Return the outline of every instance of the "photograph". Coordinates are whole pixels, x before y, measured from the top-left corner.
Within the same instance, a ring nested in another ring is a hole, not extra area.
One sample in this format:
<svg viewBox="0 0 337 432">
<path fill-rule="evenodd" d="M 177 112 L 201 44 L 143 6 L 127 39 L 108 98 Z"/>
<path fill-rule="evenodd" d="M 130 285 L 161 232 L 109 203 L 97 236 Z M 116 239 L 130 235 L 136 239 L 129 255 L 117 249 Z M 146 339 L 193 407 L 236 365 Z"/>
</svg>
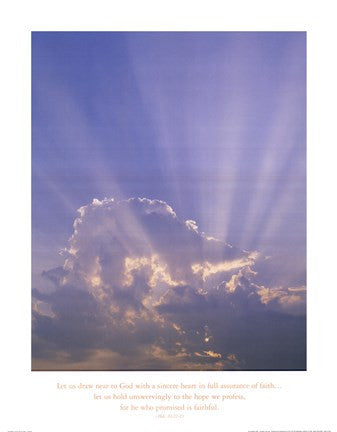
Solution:
<svg viewBox="0 0 337 432">
<path fill-rule="evenodd" d="M 31 229 L 32 233 L 31 354 L 31 371 L 254 371 L 307 371 L 307 309 L 306 305 L 307 253 L 306 103 L 307 93 L 307 31 L 31 31 Z"/>
</svg>

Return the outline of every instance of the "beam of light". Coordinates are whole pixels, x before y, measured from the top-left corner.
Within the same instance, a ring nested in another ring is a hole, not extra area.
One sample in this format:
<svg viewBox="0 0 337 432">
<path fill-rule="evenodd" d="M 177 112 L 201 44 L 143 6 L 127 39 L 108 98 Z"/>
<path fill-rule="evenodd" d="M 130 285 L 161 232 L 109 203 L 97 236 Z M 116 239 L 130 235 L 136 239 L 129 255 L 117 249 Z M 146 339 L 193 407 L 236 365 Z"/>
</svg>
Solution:
<svg viewBox="0 0 337 432">
<path fill-rule="evenodd" d="M 238 242 L 246 248 L 254 248 L 263 243 L 263 231 L 266 231 L 266 227 L 274 224 L 272 220 L 280 210 L 284 212 L 287 199 L 283 199 L 284 193 L 292 193 L 290 183 L 298 180 L 292 176 L 294 152 L 299 150 L 297 139 L 298 128 L 303 126 L 300 119 L 303 115 L 303 101 L 302 96 L 290 81 L 290 75 L 283 78 L 284 83 L 280 94 L 279 105 L 273 116 L 273 121 L 267 132 L 263 146 L 264 150 L 263 155 L 257 166 L 257 176 L 253 181 L 256 186 L 256 192 L 249 200 L 241 233 L 238 238 Z M 289 66 L 290 70 L 296 66 L 296 57 L 298 50 L 298 46 L 294 45 L 285 60 Z M 281 180 L 283 184 L 281 192 L 279 187 Z"/>
<path fill-rule="evenodd" d="M 175 118 L 172 114 L 169 83 L 165 79 L 165 75 L 160 73 L 156 80 L 149 79 L 145 62 L 132 47 L 132 43 L 128 44 L 132 64 L 144 105 L 148 110 L 154 127 L 157 131 L 158 147 L 162 162 L 161 169 L 165 174 L 174 197 L 174 208 L 184 208 L 183 202 L 186 198 L 186 182 L 180 178 L 178 156 L 185 157 L 186 181 L 194 182 L 194 195 L 188 195 L 189 206 L 196 209 L 199 228 L 227 242 L 233 228 L 237 231 L 235 241 L 237 245 L 249 250 L 256 250 L 271 234 L 275 235 L 281 226 L 269 220 L 274 217 L 278 209 L 285 214 L 283 195 L 288 189 L 288 183 L 293 181 L 287 170 L 287 164 L 298 144 L 294 142 L 298 116 L 294 116 L 294 112 L 301 112 L 301 100 L 297 100 L 298 92 L 291 85 L 291 71 L 281 76 L 279 87 L 274 89 L 279 93 L 279 102 L 271 116 L 272 122 L 270 127 L 267 119 L 263 141 L 259 146 L 261 150 L 261 157 L 254 160 L 254 177 L 245 177 L 244 165 L 247 161 L 246 149 L 250 146 L 250 128 L 254 126 L 251 96 L 252 81 L 246 76 L 250 61 L 245 59 L 246 49 L 242 40 L 233 38 L 226 46 L 222 62 L 218 62 L 217 67 L 232 85 L 224 91 L 218 81 L 218 92 L 212 102 L 213 112 L 203 106 L 203 101 L 207 102 L 208 93 L 212 93 L 212 80 L 200 84 L 200 77 L 191 74 L 188 81 L 183 73 L 180 77 L 184 97 L 176 101 L 180 116 L 178 124 L 183 124 L 184 134 L 177 136 Z M 296 67 L 298 47 L 296 44 L 285 52 L 283 63 L 289 64 L 289 71 Z M 237 204 L 243 189 L 246 202 L 239 207 L 244 211 L 240 214 L 241 232 L 238 228 Z M 211 117 L 215 112 L 224 120 L 222 125 L 217 121 L 213 121 Z M 261 56 L 260 48 L 254 43 L 250 47 L 256 50 L 255 57 Z M 283 190 L 279 191 L 280 179 L 284 183 Z M 247 189 L 252 186 L 253 194 L 247 193 Z M 159 71 L 164 67 L 159 59 Z M 213 58 L 209 57 L 205 62 L 211 62 Z M 194 88 L 198 88 L 198 92 L 194 94 Z M 213 180 L 213 191 L 211 186 Z"/>
<path fill-rule="evenodd" d="M 34 167 L 34 173 L 35 181 L 43 184 L 49 191 L 49 192 L 57 197 L 59 203 L 68 211 L 72 213 L 76 212 L 76 205 L 66 192 L 62 190 L 56 181 L 52 181 L 45 173 L 42 173 L 41 169 Z"/>
<path fill-rule="evenodd" d="M 271 217 L 280 200 L 281 200 L 285 190 L 293 194 L 291 188 L 287 188 L 291 182 L 297 181 L 296 176 L 291 176 L 291 172 L 294 159 L 293 155 L 298 147 L 296 142 L 294 142 L 296 125 L 293 125 L 291 115 L 288 111 L 289 98 L 285 98 L 281 112 L 276 116 L 274 125 L 272 129 L 271 135 L 268 140 L 269 143 L 264 154 L 257 178 L 254 182 L 256 186 L 256 193 L 250 198 L 244 224 L 242 228 L 241 236 L 238 241 L 248 248 L 254 247 L 255 242 L 258 241 L 257 236 L 258 231 L 262 228 Z M 285 139 L 289 135 L 294 137 L 291 139 Z M 280 189 L 280 182 L 284 183 Z"/>
<path fill-rule="evenodd" d="M 296 193 L 296 189 L 303 181 L 303 180 L 298 183 L 298 179 L 296 175 L 298 164 L 288 164 L 292 158 L 292 151 L 290 148 L 289 155 L 291 157 L 285 157 L 285 164 L 287 167 L 287 173 L 285 177 L 281 177 L 283 181 L 280 188 L 280 184 L 274 184 L 271 188 L 270 195 L 264 198 L 264 203 L 254 224 L 254 232 L 251 232 L 247 242 L 248 247 L 260 247 L 265 243 L 272 232 L 276 235 L 277 231 L 276 227 L 280 228 L 281 224 L 277 221 L 283 221 L 288 214 L 299 204 L 298 199 L 298 193 Z M 303 219 L 303 223 L 305 224 L 305 219 Z"/>
<path fill-rule="evenodd" d="M 142 99 L 144 109 L 149 117 L 156 136 L 156 147 L 159 157 L 159 170 L 163 180 L 162 188 L 167 187 L 172 198 L 174 209 L 183 210 L 186 205 L 186 182 L 191 182 L 199 174 L 193 165 L 195 149 L 194 144 L 201 124 L 194 118 L 193 112 L 195 106 L 189 104 L 183 99 L 176 101 L 181 116 L 179 120 L 183 126 L 185 137 L 177 137 L 175 120 L 172 114 L 169 83 L 165 80 L 165 76 L 159 73 L 153 81 L 148 75 L 149 70 L 153 70 L 153 65 L 147 70 L 146 58 L 140 57 L 131 40 L 127 44 L 129 59 L 132 66 L 132 72 Z M 190 207 L 203 215 L 203 198 L 196 203 L 190 195 L 188 201 Z M 191 82 L 191 78 L 186 83 L 185 89 L 187 93 L 198 83 Z M 183 174 L 178 170 L 182 160 L 185 165 L 185 170 Z M 191 256 L 193 253 L 192 246 L 189 245 Z M 235 146 L 231 146 L 233 150 L 235 153 Z M 203 152 L 207 146 L 203 145 Z"/>
<path fill-rule="evenodd" d="M 175 126 L 170 97 L 170 85 L 161 72 L 156 80 L 147 77 L 146 63 L 133 48 L 132 43 L 127 43 L 133 77 L 137 82 L 144 106 L 152 120 L 153 127 L 157 130 L 158 147 L 162 162 L 160 169 L 164 172 L 175 197 L 174 207 L 183 207 L 186 189 L 177 169 L 180 154 L 186 156 L 188 162 L 198 160 L 199 166 L 187 164 L 186 178 L 199 178 L 200 189 L 198 194 L 199 200 L 195 203 L 201 215 L 201 227 L 207 226 L 207 232 L 213 233 L 223 239 L 227 239 L 229 229 L 235 222 L 235 200 L 242 186 L 242 162 L 246 145 L 250 102 L 247 95 L 251 83 L 245 76 L 246 71 L 244 55 L 247 47 L 242 47 L 240 39 L 233 38 L 226 48 L 223 58 L 217 65 L 232 85 L 224 91 L 220 88 L 213 102 L 215 113 L 221 113 L 223 120 L 223 127 L 213 127 L 219 123 L 209 120 L 213 112 L 204 112 L 202 103 L 212 85 L 211 79 L 200 86 L 200 77 L 184 73 L 181 79 L 186 91 L 177 104 L 186 135 L 179 138 L 186 138 L 176 142 Z M 247 249 L 255 242 L 260 242 L 255 238 L 257 234 L 262 238 L 266 218 L 270 218 L 270 201 L 274 207 L 281 198 L 281 194 L 275 194 L 276 179 L 280 172 L 280 168 L 291 152 L 289 140 L 285 139 L 294 127 L 291 114 L 294 107 L 294 94 L 291 88 L 284 86 L 279 106 L 276 110 L 274 123 L 266 137 L 267 145 L 263 146 L 264 153 L 254 184 L 263 185 L 266 178 L 270 183 L 269 196 L 261 185 L 247 203 L 247 213 L 242 218 L 245 222 L 240 236 L 242 245 Z M 74 126 L 62 130 L 65 146 L 71 148 L 74 142 L 79 153 L 89 156 L 93 152 L 90 144 L 102 139 L 99 133 L 88 126 L 90 119 L 67 88 L 54 84 L 45 89 L 46 100 L 53 100 L 56 106 L 64 106 L 65 110 L 53 110 L 56 124 L 69 124 L 69 118 Z M 109 187 L 116 199 L 125 199 L 121 184 L 114 176 L 99 146 L 95 150 L 95 164 L 88 160 L 86 173 L 95 190 L 100 191 L 107 178 L 111 181 Z M 215 174 L 215 193 L 210 197 L 207 181 L 208 172 L 204 173 L 200 171 L 204 161 L 212 164 L 211 168 Z M 143 238 L 150 242 L 140 224 L 130 212 L 127 216 L 129 226 Z M 58 196 L 65 198 L 65 193 L 56 185 L 52 185 Z M 212 61 L 211 54 L 205 61 Z M 288 62 L 292 68 L 293 59 Z M 209 156 L 213 150 L 220 150 Z M 258 55 L 259 48 L 254 45 Z M 283 81 L 287 81 L 288 77 L 284 76 Z M 251 227 L 257 227 L 254 233 Z M 164 63 L 159 66 L 170 66 Z M 72 205 L 69 199 L 68 208 Z M 199 86 L 198 92 L 193 92 Z M 240 92 L 236 92 L 243 85 Z"/>
<path fill-rule="evenodd" d="M 280 229 L 287 219 L 285 217 L 289 214 L 289 210 L 293 208 L 296 203 L 296 198 L 291 192 L 291 187 L 287 187 L 283 192 L 278 198 L 274 206 L 271 208 L 261 230 L 257 239 L 256 240 L 257 248 L 262 248 L 268 244 L 272 244 L 272 241 L 280 230 Z"/>
<path fill-rule="evenodd" d="M 221 151 L 217 159 L 216 171 L 218 180 L 218 191 L 215 195 L 214 207 L 213 211 L 217 215 L 214 226 L 214 231 L 220 239 L 227 241 L 233 216 L 234 201 L 237 193 L 241 186 L 240 181 L 242 175 L 241 168 L 242 154 L 244 150 L 245 146 L 247 119 L 249 116 L 249 96 L 247 96 L 248 86 L 245 76 L 246 71 L 245 54 L 242 42 L 238 41 L 231 46 L 232 56 L 235 60 L 230 63 L 227 67 L 231 68 L 231 72 L 227 71 L 227 77 L 229 74 L 231 84 L 232 92 L 229 93 L 224 101 L 223 116 L 224 127 L 223 134 L 218 136 L 218 141 L 220 145 Z M 242 91 L 238 94 L 237 89 Z"/>
<path fill-rule="evenodd" d="M 134 48 L 131 40 L 128 40 L 127 47 L 131 66 L 132 64 L 133 75 L 142 99 L 144 109 L 150 119 L 157 140 L 156 144 L 160 157 L 161 164 L 159 168 L 166 185 L 169 189 L 172 197 L 175 199 L 174 206 L 181 208 L 184 199 L 181 195 L 178 178 L 177 167 L 177 155 L 175 151 L 174 125 L 171 120 L 168 98 L 169 93 L 167 89 L 167 84 L 162 75 L 158 76 L 153 80 L 148 77 L 148 72 L 156 65 L 152 65 L 150 69 L 145 69 L 143 63 L 147 58 L 140 58 L 137 52 Z M 186 148 L 184 142 L 179 143 L 181 151 Z M 163 197 L 157 197 L 159 200 Z"/>
<path fill-rule="evenodd" d="M 55 83 L 51 83 L 47 88 L 44 88 L 47 100 L 53 100 L 55 106 L 63 106 L 67 108 L 64 111 L 60 110 L 53 110 L 53 121 L 57 124 L 68 124 L 70 119 L 72 124 L 76 125 L 76 133 L 74 133 L 74 129 L 67 127 L 61 129 L 63 145 L 72 151 L 74 147 L 80 155 L 90 155 L 92 152 L 91 144 L 96 142 L 101 138 L 97 135 L 93 135 L 91 128 L 88 125 L 89 120 L 81 108 L 80 104 L 76 102 L 75 98 L 71 96 L 71 91 Z M 96 149 L 102 148 L 96 145 L 95 152 L 95 162 L 94 166 L 89 159 L 84 171 L 82 169 L 82 175 L 87 175 L 90 179 L 91 184 L 95 190 L 102 191 L 102 185 L 106 179 L 109 179 L 109 188 L 113 193 L 113 198 L 117 198 L 120 200 L 126 199 L 119 184 L 112 173 L 104 154 Z M 143 244 L 148 244 L 150 249 L 153 249 L 150 239 L 137 219 L 129 208 L 125 208 L 125 218 L 130 229 L 142 240 Z M 57 195 L 63 205 L 74 213 L 78 209 L 73 199 L 68 198 L 67 189 L 63 190 L 56 181 L 42 179 L 45 182 L 53 193 Z M 130 245 L 127 244 L 125 236 L 120 236 L 119 240 L 123 242 L 123 245 L 127 250 L 131 251 Z"/>
<path fill-rule="evenodd" d="M 200 63 L 194 73 L 188 75 L 185 70 L 181 75 L 176 71 L 175 81 L 183 93 L 175 102 L 180 117 L 172 115 L 172 105 L 169 81 L 165 81 L 165 75 L 159 74 L 154 81 L 149 78 L 145 60 L 139 56 L 130 41 L 129 52 L 142 98 L 157 131 L 158 146 L 161 155 L 162 167 L 166 179 L 170 179 L 170 186 L 174 199 L 174 208 L 185 208 L 187 184 L 191 182 L 193 195 L 188 196 L 189 207 L 198 213 L 198 220 L 204 230 L 226 240 L 229 223 L 229 217 L 235 190 L 235 181 L 240 174 L 239 170 L 240 144 L 243 138 L 248 101 L 243 90 L 238 96 L 237 91 L 246 72 L 242 40 L 233 38 L 226 46 L 226 50 L 221 57 L 218 51 L 203 53 L 203 64 Z M 212 82 L 211 73 L 225 77 L 232 84 L 224 87 L 217 86 L 218 81 Z M 184 160 L 185 167 L 182 179 L 179 169 L 180 159 Z M 164 65 L 171 70 L 171 65 L 161 59 L 160 67 L 165 70 Z M 183 131 L 179 135 L 176 129 L 180 126 Z M 214 193 L 210 194 L 211 185 L 215 186 Z M 210 102 L 210 92 L 214 97 Z M 210 219 L 210 214 L 217 216 Z M 191 43 L 191 49 L 196 47 Z M 199 62 L 192 57 L 192 61 Z"/>
</svg>

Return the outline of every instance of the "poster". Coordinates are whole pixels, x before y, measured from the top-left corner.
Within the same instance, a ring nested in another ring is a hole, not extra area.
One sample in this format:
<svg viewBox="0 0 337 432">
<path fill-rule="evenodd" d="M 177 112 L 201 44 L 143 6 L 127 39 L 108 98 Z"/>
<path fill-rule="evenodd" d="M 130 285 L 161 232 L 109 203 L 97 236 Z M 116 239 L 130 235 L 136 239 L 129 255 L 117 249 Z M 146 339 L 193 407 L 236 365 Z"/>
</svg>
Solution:
<svg viewBox="0 0 337 432">
<path fill-rule="evenodd" d="M 120 31 L 75 31 L 53 32 L 35 31 L 31 32 L 32 128 L 32 326 L 25 334 L 32 354 L 18 361 L 18 375 L 9 393 L 7 417 L 6 430 L 45 430 L 47 417 L 50 430 L 108 430 L 120 427 L 144 430 L 215 427 L 227 430 L 333 430 L 329 394 L 324 392 L 324 416 L 304 408 L 318 402 L 318 389 L 328 390 L 321 379 L 308 348 L 306 282 L 307 269 L 306 250 L 306 65 L 307 31 Z M 23 416 L 12 417 L 18 403 Z M 280 415 L 283 406 L 288 414 Z"/>
</svg>

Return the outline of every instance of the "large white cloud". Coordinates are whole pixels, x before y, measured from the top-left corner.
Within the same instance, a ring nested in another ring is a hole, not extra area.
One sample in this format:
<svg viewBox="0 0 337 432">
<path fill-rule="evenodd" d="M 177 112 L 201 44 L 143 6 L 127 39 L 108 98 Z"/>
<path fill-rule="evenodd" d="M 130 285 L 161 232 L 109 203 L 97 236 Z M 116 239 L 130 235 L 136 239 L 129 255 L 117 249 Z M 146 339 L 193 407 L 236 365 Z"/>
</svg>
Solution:
<svg viewBox="0 0 337 432">
<path fill-rule="evenodd" d="M 64 266 L 44 272 L 44 276 L 54 284 L 54 292 L 33 291 L 33 368 L 38 369 L 281 369 L 305 369 L 305 289 L 301 287 L 260 286 L 254 283 L 256 261 L 265 259 L 257 253 L 244 251 L 201 233 L 193 220 L 181 221 L 170 206 L 163 201 L 140 198 L 120 201 L 111 199 L 97 200 L 79 209 L 79 216 L 74 223 L 74 231 L 64 251 Z"/>
</svg>

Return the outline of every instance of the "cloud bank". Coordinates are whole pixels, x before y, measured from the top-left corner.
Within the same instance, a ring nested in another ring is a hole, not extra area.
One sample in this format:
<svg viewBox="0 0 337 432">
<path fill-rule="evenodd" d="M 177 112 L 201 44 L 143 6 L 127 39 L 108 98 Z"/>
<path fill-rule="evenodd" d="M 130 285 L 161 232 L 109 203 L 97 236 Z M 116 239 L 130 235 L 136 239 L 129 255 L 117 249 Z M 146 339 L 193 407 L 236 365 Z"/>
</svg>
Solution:
<svg viewBox="0 0 337 432">
<path fill-rule="evenodd" d="M 257 273 L 254 267 L 257 262 L 266 259 L 254 251 L 244 251 L 200 232 L 196 221 L 179 219 L 173 209 L 163 201 L 140 198 L 132 198 L 127 200 L 97 199 L 79 209 L 67 247 L 62 252 L 64 259 L 63 266 L 45 271 L 42 276 L 54 286 L 52 290 L 33 290 L 33 369 L 60 370 L 152 370 L 306 369 L 305 287 L 262 286 L 254 283 Z"/>
</svg>

